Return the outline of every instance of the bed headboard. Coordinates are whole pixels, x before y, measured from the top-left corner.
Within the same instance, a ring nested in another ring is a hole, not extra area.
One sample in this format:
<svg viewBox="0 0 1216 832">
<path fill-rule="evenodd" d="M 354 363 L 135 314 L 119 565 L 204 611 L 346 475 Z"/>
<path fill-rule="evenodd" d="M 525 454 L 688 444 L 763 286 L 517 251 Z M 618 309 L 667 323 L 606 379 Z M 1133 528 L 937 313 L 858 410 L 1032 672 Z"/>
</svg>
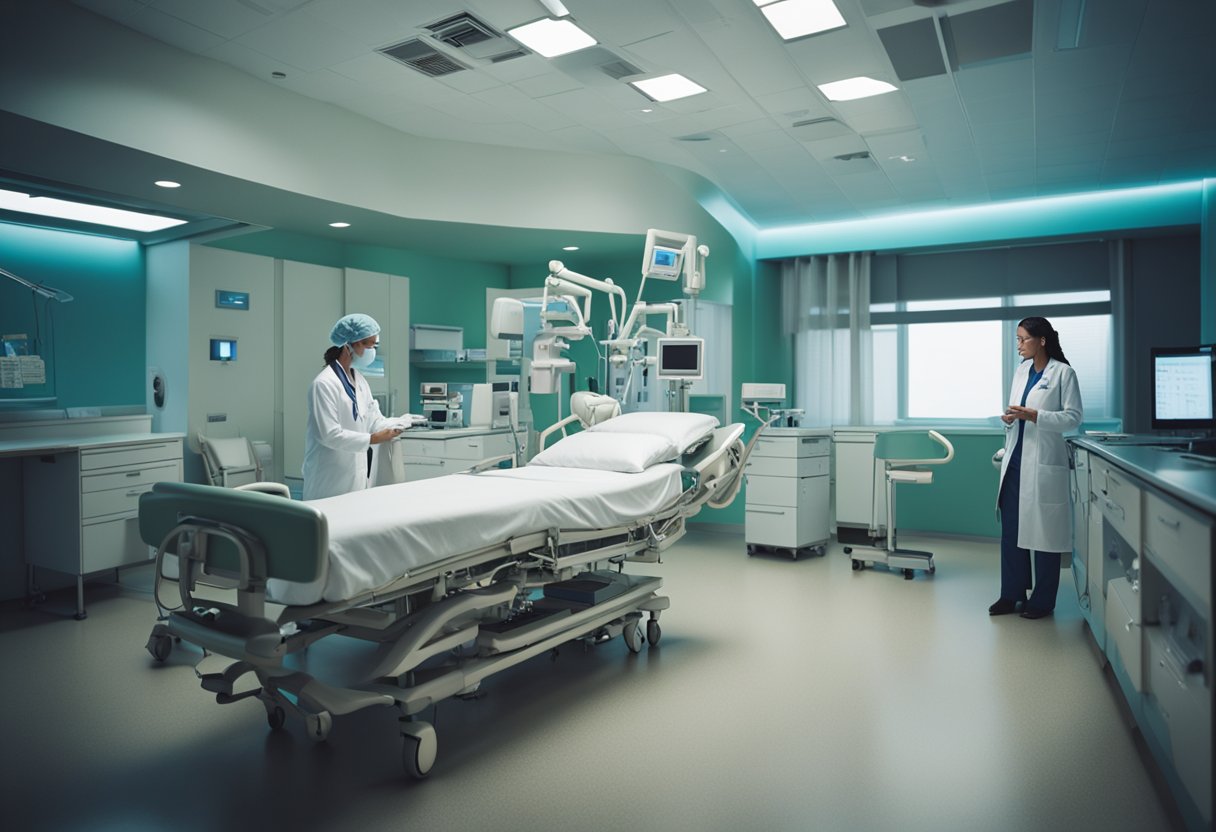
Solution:
<svg viewBox="0 0 1216 832">
<path fill-rule="evenodd" d="M 161 482 L 139 498 L 139 524 L 141 537 L 149 546 L 158 547 L 168 534 L 187 517 L 197 517 L 238 528 L 261 543 L 266 553 L 267 577 L 296 582 L 311 582 L 324 577 L 328 561 L 328 532 L 326 517 L 315 508 L 304 503 L 262 493 L 186 483 Z M 240 572 L 238 557 L 232 544 L 221 538 L 212 538 L 209 544 L 208 563 L 211 569 L 229 572 Z M 176 555 L 176 541 L 171 541 L 165 551 Z"/>
</svg>

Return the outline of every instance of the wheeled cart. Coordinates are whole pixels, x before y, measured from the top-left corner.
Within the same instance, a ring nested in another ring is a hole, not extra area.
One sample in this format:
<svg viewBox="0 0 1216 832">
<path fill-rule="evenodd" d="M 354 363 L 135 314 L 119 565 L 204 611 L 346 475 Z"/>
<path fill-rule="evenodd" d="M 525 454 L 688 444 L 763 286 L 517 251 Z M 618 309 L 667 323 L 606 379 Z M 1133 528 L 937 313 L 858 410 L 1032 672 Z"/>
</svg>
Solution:
<svg viewBox="0 0 1216 832">
<path fill-rule="evenodd" d="M 749 555 L 764 552 L 787 553 L 794 559 L 807 552 L 823 553 L 830 537 L 829 502 L 830 431 L 826 429 L 798 428 L 768 428 L 757 440 L 748 463 L 745 526 L 745 538 Z"/>
</svg>

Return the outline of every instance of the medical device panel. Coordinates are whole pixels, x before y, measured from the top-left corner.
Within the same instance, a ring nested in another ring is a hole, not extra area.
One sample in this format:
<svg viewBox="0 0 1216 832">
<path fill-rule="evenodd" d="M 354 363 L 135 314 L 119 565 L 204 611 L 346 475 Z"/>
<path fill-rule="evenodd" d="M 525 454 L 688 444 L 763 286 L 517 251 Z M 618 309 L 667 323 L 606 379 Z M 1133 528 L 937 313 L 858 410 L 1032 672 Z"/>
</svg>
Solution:
<svg viewBox="0 0 1216 832">
<path fill-rule="evenodd" d="M 660 380 L 681 381 L 701 380 L 704 376 L 704 339 L 689 336 L 688 338 L 658 338 L 658 371 L 657 376 Z"/>
<path fill-rule="evenodd" d="M 210 360 L 215 361 L 228 362 L 237 360 L 237 338 L 210 338 Z"/>
</svg>

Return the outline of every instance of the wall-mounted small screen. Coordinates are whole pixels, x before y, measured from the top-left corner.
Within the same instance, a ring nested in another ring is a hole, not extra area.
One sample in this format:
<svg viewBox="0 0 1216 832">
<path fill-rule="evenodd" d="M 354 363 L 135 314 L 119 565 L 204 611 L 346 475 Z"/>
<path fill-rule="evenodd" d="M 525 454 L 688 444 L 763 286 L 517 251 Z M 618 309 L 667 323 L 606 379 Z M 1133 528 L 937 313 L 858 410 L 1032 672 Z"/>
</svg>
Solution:
<svg viewBox="0 0 1216 832">
<path fill-rule="evenodd" d="M 659 338 L 658 343 L 658 370 L 657 377 L 661 380 L 698 380 L 703 378 L 704 340 L 699 338 Z"/>
<path fill-rule="evenodd" d="M 215 304 L 217 308 L 248 310 L 250 307 L 250 294 L 247 292 L 243 292 L 227 290 L 216 290 L 216 297 Z"/>
<path fill-rule="evenodd" d="M 210 341 L 210 360 L 215 361 L 228 362 L 237 360 L 237 340 L 234 338 L 212 338 Z"/>
</svg>

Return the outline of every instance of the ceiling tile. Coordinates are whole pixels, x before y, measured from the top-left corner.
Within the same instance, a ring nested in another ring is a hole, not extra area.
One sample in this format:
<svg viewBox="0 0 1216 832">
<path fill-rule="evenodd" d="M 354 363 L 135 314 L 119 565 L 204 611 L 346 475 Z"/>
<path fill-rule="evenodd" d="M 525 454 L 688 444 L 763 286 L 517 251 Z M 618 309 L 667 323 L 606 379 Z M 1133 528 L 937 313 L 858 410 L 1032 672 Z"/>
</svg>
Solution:
<svg viewBox="0 0 1216 832">
<path fill-rule="evenodd" d="M 261 26 L 235 39 L 237 43 L 277 59 L 308 70 L 316 70 L 346 61 L 366 53 L 369 47 L 359 39 L 302 11 L 298 11 L 275 20 L 273 24 Z"/>
<path fill-rule="evenodd" d="M 513 86 L 532 98 L 539 98 L 580 89 L 582 85 L 567 76 L 551 70 L 544 74 L 523 79 L 513 82 Z"/>
<path fill-rule="evenodd" d="M 226 39 L 235 38 L 259 28 L 276 19 L 279 15 L 262 11 L 264 7 L 235 0 L 210 0 L 204 3 L 193 0 L 153 0 L 148 7 L 173 16 Z"/>
<path fill-rule="evenodd" d="M 708 52 L 716 56 L 723 66 L 728 68 L 731 76 L 743 90 L 753 97 L 759 97 L 778 92 L 805 87 L 805 81 L 781 45 L 781 41 L 759 16 L 749 14 L 736 18 L 699 26 L 695 29 Z"/>
</svg>

